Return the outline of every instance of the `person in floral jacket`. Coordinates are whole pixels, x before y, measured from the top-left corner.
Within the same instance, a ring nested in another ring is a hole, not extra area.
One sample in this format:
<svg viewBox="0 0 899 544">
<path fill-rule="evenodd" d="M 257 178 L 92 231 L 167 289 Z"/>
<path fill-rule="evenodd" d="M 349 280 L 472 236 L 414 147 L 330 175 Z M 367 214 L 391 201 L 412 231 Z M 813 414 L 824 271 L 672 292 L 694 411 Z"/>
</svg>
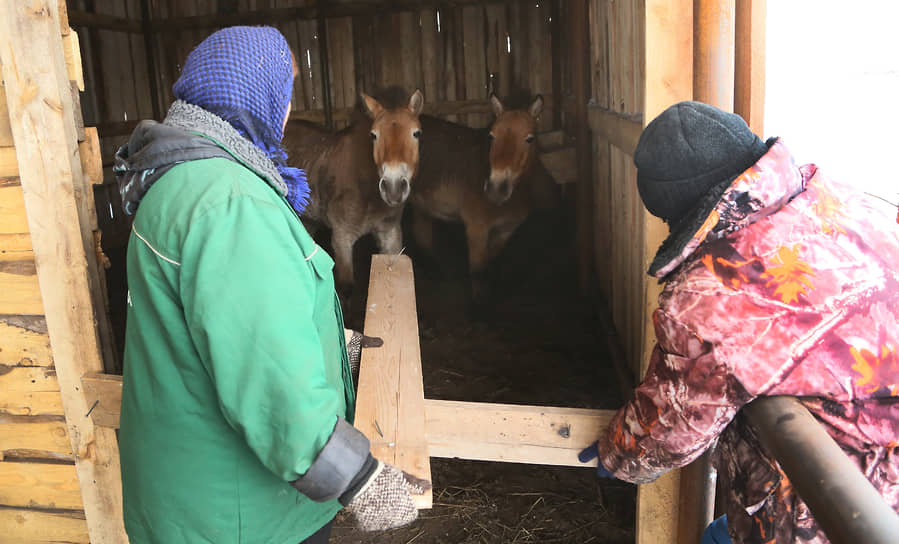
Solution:
<svg viewBox="0 0 899 544">
<path fill-rule="evenodd" d="M 899 505 L 899 226 L 894 219 L 895 209 L 877 199 L 827 178 L 815 165 L 797 166 L 784 142 L 775 138 L 762 143 L 740 117 L 694 101 L 672 105 L 645 128 L 635 152 L 639 191 L 647 210 L 669 223 L 670 231 L 648 271 L 666 283 L 653 318 L 657 340 L 645 378 L 597 442 L 601 473 L 639 484 L 651 482 L 664 472 L 687 465 L 717 443 L 712 459 L 726 490 L 726 523 L 731 539 L 738 543 L 823 543 L 829 541 L 739 409 L 759 396 L 796 395 L 895 510 Z"/>
</svg>

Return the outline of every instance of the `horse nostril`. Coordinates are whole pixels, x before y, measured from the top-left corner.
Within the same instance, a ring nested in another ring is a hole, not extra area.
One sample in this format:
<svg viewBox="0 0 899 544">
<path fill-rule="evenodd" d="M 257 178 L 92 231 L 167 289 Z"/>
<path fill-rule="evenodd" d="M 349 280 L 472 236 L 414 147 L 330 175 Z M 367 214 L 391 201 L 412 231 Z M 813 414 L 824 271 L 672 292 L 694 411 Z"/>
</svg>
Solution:
<svg viewBox="0 0 899 544">
<path fill-rule="evenodd" d="M 510 185 L 508 181 L 505 181 L 501 183 L 500 188 L 500 193 L 504 195 L 508 194 L 510 191 Z"/>
</svg>

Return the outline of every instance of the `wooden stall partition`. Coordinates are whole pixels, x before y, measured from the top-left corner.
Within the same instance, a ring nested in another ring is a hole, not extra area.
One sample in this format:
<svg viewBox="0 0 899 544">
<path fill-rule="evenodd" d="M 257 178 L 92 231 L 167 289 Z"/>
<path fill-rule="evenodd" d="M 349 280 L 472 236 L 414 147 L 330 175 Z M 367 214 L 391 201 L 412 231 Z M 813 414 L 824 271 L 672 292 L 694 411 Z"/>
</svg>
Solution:
<svg viewBox="0 0 899 544">
<path fill-rule="evenodd" d="M 79 153 L 80 111 L 77 92 L 79 77 L 77 38 L 71 33 L 65 14 L 53 0 L 23 3 L 9 2 L 0 5 L 1 60 L 4 84 L 0 109 L 0 141 L 3 159 L 0 171 L 0 378 L 5 393 L 0 408 L 0 522 L 6 539 L 15 542 L 127 542 L 122 523 L 118 453 L 114 432 L 92 425 L 81 379 L 85 371 L 102 371 L 103 365 L 91 291 L 98 286 L 90 212 L 84 197 L 87 192 Z"/>
</svg>

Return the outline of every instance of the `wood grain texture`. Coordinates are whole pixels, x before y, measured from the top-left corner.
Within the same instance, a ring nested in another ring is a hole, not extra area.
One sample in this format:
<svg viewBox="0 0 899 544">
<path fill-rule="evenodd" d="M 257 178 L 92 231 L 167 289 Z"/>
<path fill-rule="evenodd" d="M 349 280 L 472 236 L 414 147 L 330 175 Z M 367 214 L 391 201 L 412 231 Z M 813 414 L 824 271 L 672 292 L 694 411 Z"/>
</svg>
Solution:
<svg viewBox="0 0 899 544">
<path fill-rule="evenodd" d="M 0 399 L 0 413 L 11 415 L 45 415 L 64 416 L 60 392 L 55 370 L 47 367 L 16 367 L 0 365 L 0 391 L 4 392 Z"/>
<path fill-rule="evenodd" d="M 0 315 L 0 365 L 13 366 L 53 366 L 49 337 L 43 316 Z"/>
<path fill-rule="evenodd" d="M 365 321 L 365 335 L 381 337 L 385 342 L 382 347 L 363 350 L 358 387 L 356 412 L 354 425 L 370 439 L 372 455 L 385 462 L 394 465 L 420 478 L 431 481 L 430 462 L 425 431 L 425 414 L 418 329 L 412 263 L 408 256 L 373 255 Z M 430 508 L 432 498 L 429 491 L 427 495 L 415 496 L 418 508 Z"/>
<path fill-rule="evenodd" d="M 74 465 L 19 462 L 8 462 L 0 462 L 0 510 L 3 506 L 48 509 L 83 510 L 83 506 L 76 471 Z"/>
<path fill-rule="evenodd" d="M 76 544 L 89 544 L 91 540 L 88 533 L 88 528 L 83 512 L 47 512 L 0 507 L 0 527 L 4 528 L 4 542 L 11 544 L 48 544 L 53 543 Z"/>
<path fill-rule="evenodd" d="M 592 443 L 604 431 L 615 412 L 607 410 L 593 410 L 570 408 L 434 400 L 426 399 L 427 438 L 431 456 L 494 461 L 569 466 L 588 466 L 578 460 L 577 454 Z M 597 466 L 595 460 L 589 465 Z"/>
<path fill-rule="evenodd" d="M 54 432 L 47 435 L 63 441 L 77 455 L 76 466 L 81 484 L 87 521 L 92 540 L 107 543 L 126 543 L 127 539 L 122 522 L 121 485 L 117 445 L 113 429 L 95 428 L 89 417 L 81 385 L 81 376 L 88 371 L 99 371 L 103 368 L 93 316 L 88 270 L 75 191 L 81 183 L 82 172 L 78 154 L 74 104 L 68 77 L 56 3 L 37 0 L 30 3 L 0 3 L 0 58 L 29 226 L 47 323 L 67 421 L 0 425 L 22 431 L 43 425 L 56 425 Z M 3 449 L 24 447 L 4 428 Z"/>
</svg>

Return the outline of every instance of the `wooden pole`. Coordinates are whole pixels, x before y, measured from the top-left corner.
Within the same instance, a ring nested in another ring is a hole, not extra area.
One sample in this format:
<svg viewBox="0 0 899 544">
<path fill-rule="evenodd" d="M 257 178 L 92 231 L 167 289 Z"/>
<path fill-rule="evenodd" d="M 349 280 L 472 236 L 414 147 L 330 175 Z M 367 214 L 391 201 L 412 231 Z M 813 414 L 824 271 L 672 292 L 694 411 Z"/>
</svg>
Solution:
<svg viewBox="0 0 899 544">
<path fill-rule="evenodd" d="M 764 139 L 765 67 L 766 21 L 766 0 L 736 0 L 734 111 L 743 117 L 752 130 Z"/>
<path fill-rule="evenodd" d="M 694 0 L 694 44 L 693 75 L 694 99 L 717 107 L 732 113 L 734 106 L 735 0 Z"/>
<path fill-rule="evenodd" d="M 670 105 L 693 98 L 693 0 L 645 0 L 645 85 L 644 124 L 648 123 Z M 681 471 L 670 471 L 651 484 L 638 486 L 636 540 L 638 544 L 672 544 L 676 542 L 695 544 L 700 541 L 699 534 L 692 540 L 679 540 L 678 523 L 682 518 Z M 656 278 L 645 276 L 643 287 L 643 308 L 644 322 L 641 376 L 645 373 L 656 340 L 651 316 L 656 307 L 661 288 Z M 658 247 L 667 235 L 667 229 L 661 221 L 644 210 L 642 235 L 643 259 L 641 273 L 647 269 Z"/>
<path fill-rule="evenodd" d="M 329 0 L 318 0 L 318 7 L 317 30 L 319 46 L 320 65 L 322 86 L 322 94 L 325 126 L 332 131 L 334 127 L 332 108 L 332 101 L 330 79 L 330 69 L 328 47 L 328 34 L 327 29 L 326 14 L 328 10 Z"/>
<path fill-rule="evenodd" d="M 114 430 L 95 427 L 89 416 L 81 378 L 87 372 L 100 372 L 103 367 L 92 307 L 87 259 L 75 197 L 76 188 L 82 183 L 71 92 L 64 58 L 57 1 L 35 0 L 27 2 L 0 2 L 0 59 L 25 204 L 46 320 L 66 419 L 66 426 L 74 457 L 91 541 L 106 544 L 128 543 L 123 524 L 119 459 Z"/>
<path fill-rule="evenodd" d="M 560 0 L 554 0 L 551 4 L 551 24 L 552 92 L 554 97 L 562 97 L 562 26 Z M 562 118 L 563 110 L 562 105 L 560 100 L 553 108 L 553 122 L 552 129 L 557 130 L 562 128 Z"/>
<path fill-rule="evenodd" d="M 590 153 L 592 147 L 588 125 L 587 103 L 590 97 L 589 58 L 589 41 L 587 25 L 588 17 L 588 0 L 572 0 L 569 6 L 571 27 L 572 83 L 575 101 L 574 126 L 578 172 L 576 222 L 578 257 L 578 283 L 582 292 L 587 292 L 591 280 L 593 260 L 593 180 Z"/>
<path fill-rule="evenodd" d="M 156 65 L 154 35 L 153 29 L 151 23 L 151 14 L 149 4 L 149 0 L 141 0 L 141 22 L 146 54 L 149 88 L 152 110 L 154 119 L 158 121 L 162 120 L 160 97 L 159 97 Z"/>
</svg>

